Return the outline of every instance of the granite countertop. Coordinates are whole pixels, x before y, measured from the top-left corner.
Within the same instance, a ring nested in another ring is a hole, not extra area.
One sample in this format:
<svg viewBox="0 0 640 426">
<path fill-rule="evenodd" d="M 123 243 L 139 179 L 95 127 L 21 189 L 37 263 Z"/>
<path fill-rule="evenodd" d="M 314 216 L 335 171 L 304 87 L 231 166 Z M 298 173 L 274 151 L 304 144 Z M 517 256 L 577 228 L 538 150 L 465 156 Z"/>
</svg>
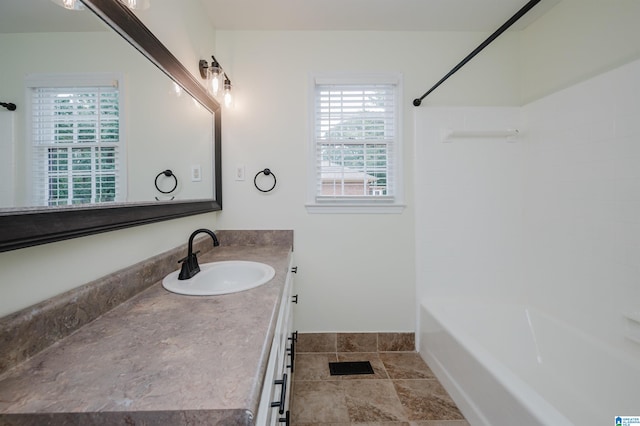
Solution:
<svg viewBox="0 0 640 426">
<path fill-rule="evenodd" d="M 249 260 L 267 263 L 275 268 L 277 274 L 269 283 L 257 288 L 239 293 L 216 296 L 187 296 L 170 293 L 157 283 L 45 350 L 0 376 L 0 425 L 71 424 L 196 424 L 251 425 L 257 411 L 280 299 L 287 273 L 291 248 L 284 246 L 220 246 L 199 257 L 200 263 L 225 260 Z"/>
</svg>

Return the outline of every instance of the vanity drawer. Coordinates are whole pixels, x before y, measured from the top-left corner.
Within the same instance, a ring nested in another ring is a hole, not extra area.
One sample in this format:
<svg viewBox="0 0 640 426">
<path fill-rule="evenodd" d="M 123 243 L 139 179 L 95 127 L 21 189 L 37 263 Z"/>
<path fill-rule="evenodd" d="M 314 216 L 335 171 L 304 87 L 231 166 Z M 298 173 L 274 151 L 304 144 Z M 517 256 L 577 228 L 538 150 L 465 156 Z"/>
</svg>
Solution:
<svg viewBox="0 0 640 426">
<path fill-rule="evenodd" d="M 293 256 L 291 256 L 288 271 L 277 317 L 276 328 L 270 352 L 268 365 L 264 380 L 260 403 L 256 419 L 256 426 L 289 425 L 289 407 L 291 387 L 295 355 L 295 344 L 298 336 L 293 330 L 294 279 Z"/>
</svg>

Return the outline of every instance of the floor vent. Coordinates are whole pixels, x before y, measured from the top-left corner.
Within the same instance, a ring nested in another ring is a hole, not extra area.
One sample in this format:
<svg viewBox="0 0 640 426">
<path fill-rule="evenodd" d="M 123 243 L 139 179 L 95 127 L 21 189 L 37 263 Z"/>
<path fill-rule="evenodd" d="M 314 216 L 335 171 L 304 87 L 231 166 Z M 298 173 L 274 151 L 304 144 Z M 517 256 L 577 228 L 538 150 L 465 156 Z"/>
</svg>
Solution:
<svg viewBox="0 0 640 426">
<path fill-rule="evenodd" d="M 353 375 L 370 374 L 374 374 L 373 369 L 369 361 L 358 361 L 356 362 L 330 362 L 329 365 L 330 373 L 332 376 L 339 375 Z"/>
</svg>

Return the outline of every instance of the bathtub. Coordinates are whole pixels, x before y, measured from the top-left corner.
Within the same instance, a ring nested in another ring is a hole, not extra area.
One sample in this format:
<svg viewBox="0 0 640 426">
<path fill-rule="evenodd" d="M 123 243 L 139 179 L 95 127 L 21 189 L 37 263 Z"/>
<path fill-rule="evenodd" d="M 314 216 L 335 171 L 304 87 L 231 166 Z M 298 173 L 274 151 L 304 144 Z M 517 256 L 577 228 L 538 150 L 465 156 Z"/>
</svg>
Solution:
<svg viewBox="0 0 640 426">
<path fill-rule="evenodd" d="M 530 425 L 615 425 L 614 418 L 618 416 L 640 416 L 640 361 L 620 352 L 614 351 L 580 331 L 541 312 L 523 306 L 509 305 L 488 305 L 440 299 L 431 299 L 420 304 L 419 353 L 428 364 L 471 424 L 496 426 L 511 425 L 525 426 Z"/>
</svg>

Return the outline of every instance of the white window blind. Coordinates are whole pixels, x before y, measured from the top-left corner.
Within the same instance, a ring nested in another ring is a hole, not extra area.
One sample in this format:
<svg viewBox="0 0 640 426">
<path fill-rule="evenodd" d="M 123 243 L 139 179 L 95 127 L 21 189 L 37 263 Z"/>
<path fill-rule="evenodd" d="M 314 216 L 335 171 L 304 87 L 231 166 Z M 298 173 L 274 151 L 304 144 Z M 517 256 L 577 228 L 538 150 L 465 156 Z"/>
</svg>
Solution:
<svg viewBox="0 0 640 426">
<path fill-rule="evenodd" d="M 320 84 L 315 82 L 314 129 L 315 170 L 314 183 L 315 203 L 352 203 L 395 203 L 398 186 L 396 165 L 398 152 L 397 145 L 399 143 L 398 114 L 399 105 L 397 84 L 385 83 L 341 83 L 335 82 Z"/>
<path fill-rule="evenodd" d="M 33 145 L 34 194 L 38 205 L 59 205 L 106 202 L 119 200 L 121 140 L 120 133 L 120 104 L 118 84 L 100 86 L 62 87 L 31 87 L 31 133 Z"/>
</svg>

